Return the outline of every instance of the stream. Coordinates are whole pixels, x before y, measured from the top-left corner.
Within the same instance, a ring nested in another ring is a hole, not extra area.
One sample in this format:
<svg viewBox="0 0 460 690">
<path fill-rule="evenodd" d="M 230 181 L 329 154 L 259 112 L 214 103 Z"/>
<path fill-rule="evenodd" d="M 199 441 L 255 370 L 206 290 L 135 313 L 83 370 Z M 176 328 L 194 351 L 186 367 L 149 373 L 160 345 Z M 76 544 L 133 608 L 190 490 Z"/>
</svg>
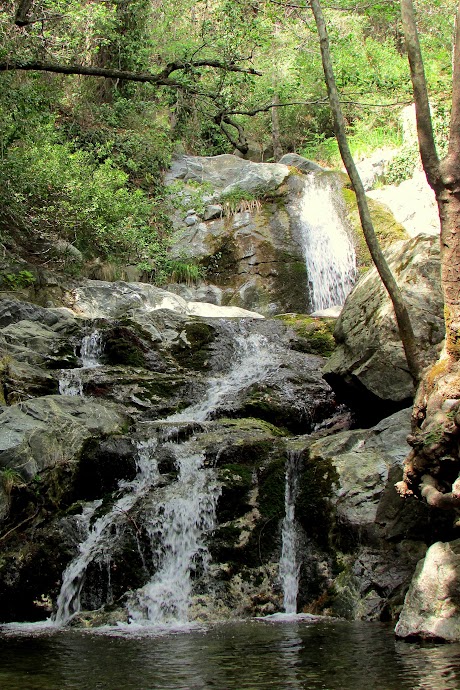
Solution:
<svg viewBox="0 0 460 690">
<path fill-rule="evenodd" d="M 457 690 L 460 685 L 460 645 L 424 646 L 395 641 L 391 628 L 378 624 L 337 622 L 310 624 L 306 621 L 275 622 L 261 621 L 223 624 L 205 629 L 192 629 L 174 634 L 145 636 L 128 635 L 120 628 L 105 633 L 63 630 L 52 633 L 36 631 L 6 626 L 0 639 L 0 687 L 10 690 L 252 690 L 260 689 L 289 690 Z"/>
</svg>

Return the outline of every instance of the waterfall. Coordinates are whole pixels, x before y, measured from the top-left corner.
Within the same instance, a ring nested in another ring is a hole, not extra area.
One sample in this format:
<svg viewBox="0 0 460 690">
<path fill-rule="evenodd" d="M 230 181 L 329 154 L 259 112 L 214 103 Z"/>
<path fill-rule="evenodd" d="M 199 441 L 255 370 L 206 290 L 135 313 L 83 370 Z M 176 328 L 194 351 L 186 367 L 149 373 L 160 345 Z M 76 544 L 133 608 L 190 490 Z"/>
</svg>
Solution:
<svg viewBox="0 0 460 690">
<path fill-rule="evenodd" d="M 299 204 L 299 218 L 302 234 L 303 249 L 309 282 L 312 312 L 342 305 L 355 282 L 357 273 L 355 251 L 347 228 L 345 203 L 341 199 L 331 174 L 320 174 L 310 173 L 305 178 L 303 194 Z"/>
<path fill-rule="evenodd" d="M 100 357 L 103 352 L 103 343 L 102 334 L 97 330 L 88 335 L 83 337 L 80 350 L 80 355 L 82 362 L 82 368 L 94 368 L 100 366 Z"/>
<path fill-rule="evenodd" d="M 116 500 L 109 511 L 94 521 L 93 517 L 103 501 L 97 501 L 85 507 L 79 519 L 80 527 L 85 531 L 85 537 L 79 545 L 79 551 L 77 555 L 68 565 L 63 574 L 62 584 L 57 601 L 57 609 L 53 617 L 54 624 L 58 626 L 66 625 L 80 610 L 80 598 L 88 566 L 94 561 L 105 562 L 109 561 L 113 543 L 113 526 L 123 521 L 127 513 L 141 497 L 145 495 L 151 487 L 158 479 L 158 471 L 154 456 L 156 441 L 138 443 L 137 468 L 136 477 L 131 482 L 121 481 L 118 486 L 123 495 Z"/>
<path fill-rule="evenodd" d="M 61 370 L 59 381 L 59 394 L 73 396 L 83 396 L 83 389 L 82 370 L 93 368 L 101 366 L 100 361 L 100 357 L 103 351 L 103 345 L 102 334 L 97 330 L 83 337 L 80 346 L 80 355 L 82 366 L 78 368 Z"/>
<path fill-rule="evenodd" d="M 135 623 L 148 622 L 155 625 L 183 624 L 187 622 L 187 616 L 192 588 L 192 574 L 198 570 L 205 570 L 209 560 L 209 556 L 205 541 L 206 534 L 214 528 L 215 512 L 220 487 L 212 470 L 203 471 L 204 456 L 189 452 L 186 444 L 175 447 L 179 468 L 178 481 L 170 486 L 166 498 L 159 507 L 156 517 L 147 528 L 153 544 L 157 543 L 155 555 L 159 567 L 151 580 L 134 594 L 128 607 L 130 622 Z"/>
<path fill-rule="evenodd" d="M 120 496 L 106 513 L 96 518 L 100 502 L 88 506 L 80 517 L 81 529 L 85 534 L 76 557 L 71 561 L 64 572 L 54 620 L 55 625 L 64 625 L 81 610 L 80 600 L 88 566 L 94 562 L 108 568 L 114 544 L 114 526 L 121 525 L 127 514 L 139 500 L 145 498 L 142 507 L 145 523 L 143 527 L 150 543 L 149 568 L 153 573 L 149 582 L 129 595 L 127 606 L 130 624 L 147 624 L 161 626 L 187 622 L 194 577 L 205 572 L 210 559 L 205 539 L 214 526 L 216 507 L 221 488 L 214 469 L 204 466 L 205 457 L 190 446 L 190 442 L 174 442 L 158 433 L 156 438 L 138 445 L 137 476 L 130 482 L 120 482 L 119 489 Z M 209 418 L 214 410 L 230 396 L 277 370 L 280 363 L 275 349 L 264 335 L 244 332 L 244 325 L 237 333 L 233 331 L 234 353 L 227 372 L 210 380 L 204 399 L 179 414 L 168 417 L 164 422 L 178 422 L 203 421 Z M 174 456 L 178 474 L 177 479 L 168 484 L 161 483 L 155 454 L 160 443 Z M 94 362 L 88 366 L 96 366 L 97 358 L 92 354 L 100 345 L 99 338 L 88 336 L 87 349 L 82 348 L 82 362 Z"/>
<path fill-rule="evenodd" d="M 297 600 L 300 564 L 298 562 L 298 542 L 297 527 L 295 517 L 295 504 L 298 493 L 298 482 L 300 454 L 291 451 L 287 456 L 285 479 L 285 515 L 282 525 L 282 550 L 279 567 L 280 576 L 283 592 L 283 604 L 285 613 L 294 615 L 297 611 Z"/>
<path fill-rule="evenodd" d="M 209 418 L 211 413 L 229 396 L 259 381 L 268 374 L 273 373 L 279 368 L 280 364 L 275 348 L 264 335 L 252 333 L 248 335 L 238 334 L 234 336 L 236 348 L 236 355 L 230 370 L 223 375 L 214 377 L 209 380 L 206 395 L 203 400 L 181 412 L 168 417 L 168 421 L 203 421 Z"/>
</svg>

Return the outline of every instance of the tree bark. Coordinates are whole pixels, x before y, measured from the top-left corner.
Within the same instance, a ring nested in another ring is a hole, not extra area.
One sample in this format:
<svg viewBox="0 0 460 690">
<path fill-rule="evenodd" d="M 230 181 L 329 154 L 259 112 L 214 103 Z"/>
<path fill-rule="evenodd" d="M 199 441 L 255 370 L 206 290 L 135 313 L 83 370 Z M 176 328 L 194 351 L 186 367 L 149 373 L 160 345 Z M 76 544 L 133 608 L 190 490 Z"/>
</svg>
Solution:
<svg viewBox="0 0 460 690">
<path fill-rule="evenodd" d="M 28 14 L 34 0 L 20 0 L 17 7 L 14 21 L 16 25 L 20 27 L 28 25 L 30 21 L 28 17 Z"/>
<path fill-rule="evenodd" d="M 433 507 L 460 510 L 460 479 L 455 481 L 451 491 L 445 491 L 452 479 L 452 472 L 460 463 L 460 212 L 460 3 L 457 9 L 453 71 L 452 105 L 448 155 L 439 162 L 435 145 L 422 56 L 419 43 L 412 0 L 401 0 L 403 27 L 408 55 L 416 109 L 417 128 L 420 154 L 428 182 L 435 191 L 440 220 L 441 280 L 445 304 L 446 341 L 444 350 L 436 364 L 424 373 L 415 401 L 412 419 L 412 433 L 408 440 L 413 449 L 406 460 L 403 481 L 396 487 L 402 495 L 417 493 Z"/>
<path fill-rule="evenodd" d="M 0 71 L 43 71 L 71 75 L 82 75 L 115 79 L 120 79 L 130 81 L 187 88 L 182 84 L 169 77 L 173 72 L 186 70 L 199 67 L 209 67 L 228 71 L 261 76 L 261 73 L 252 68 L 244 68 L 232 63 L 221 62 L 216 60 L 200 60 L 188 63 L 176 62 L 170 63 L 162 70 L 156 74 L 131 72 L 115 69 L 80 65 L 76 64 L 65 65 L 35 61 L 26 62 L 16 61 L 0 62 Z"/>
<path fill-rule="evenodd" d="M 369 211 L 363 185 L 353 159 L 347 140 L 346 130 L 333 70 L 327 30 L 319 0 L 309 0 L 313 12 L 320 40 L 320 45 L 323 67 L 336 136 L 343 162 L 349 176 L 356 195 L 359 213 L 365 239 L 373 261 L 392 302 L 400 335 L 409 369 L 415 384 L 419 381 L 420 371 L 415 338 L 409 316 L 400 290 L 393 275 L 390 270 L 377 239 Z"/>
<path fill-rule="evenodd" d="M 273 98 L 272 103 L 273 107 L 271 109 L 272 136 L 274 161 L 280 160 L 283 154 L 283 150 L 281 145 L 280 136 L 279 115 L 278 108 L 280 103 L 279 96 L 276 92 Z"/>
</svg>

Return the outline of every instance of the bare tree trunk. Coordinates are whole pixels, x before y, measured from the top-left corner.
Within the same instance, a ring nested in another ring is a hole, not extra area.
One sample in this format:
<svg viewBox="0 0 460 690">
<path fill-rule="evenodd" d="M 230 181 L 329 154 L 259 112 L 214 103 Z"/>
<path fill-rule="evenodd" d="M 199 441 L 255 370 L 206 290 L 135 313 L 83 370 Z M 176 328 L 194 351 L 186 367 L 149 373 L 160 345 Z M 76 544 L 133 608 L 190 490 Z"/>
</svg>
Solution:
<svg viewBox="0 0 460 690">
<path fill-rule="evenodd" d="M 319 36 L 323 67 L 334 124 L 335 132 L 343 162 L 350 178 L 356 196 L 360 218 L 366 242 L 375 265 L 384 285 L 387 290 L 393 305 L 399 332 L 404 349 L 409 369 L 415 384 L 419 381 L 420 371 L 414 334 L 408 313 L 400 290 L 391 272 L 378 242 L 370 215 L 363 185 L 353 159 L 347 140 L 345 124 L 333 71 L 327 30 L 319 0 L 309 0 L 314 15 Z"/>
<path fill-rule="evenodd" d="M 17 7 L 14 21 L 17 26 L 25 26 L 30 23 L 28 16 L 29 11 L 31 7 L 33 0 L 20 0 Z"/>
<path fill-rule="evenodd" d="M 281 145 L 280 138 L 279 116 L 278 107 L 280 102 L 278 93 L 275 93 L 272 100 L 271 117 L 272 129 L 272 133 L 273 153 L 275 161 L 279 160 L 283 154 L 283 150 Z"/>
<path fill-rule="evenodd" d="M 460 461 L 460 195 L 460 3 L 457 9 L 453 66 L 452 106 L 448 154 L 441 162 L 437 156 L 430 111 L 422 56 L 419 43 L 412 0 L 401 0 L 403 27 L 410 67 L 415 102 L 420 155 L 428 181 L 435 192 L 438 205 L 441 229 L 441 280 L 445 303 L 446 344 L 444 351 L 435 365 L 425 372 L 415 401 L 412 419 L 413 432 L 408 441 L 413 448 L 405 463 L 404 480 L 396 486 L 402 495 L 417 493 L 434 507 L 460 510 L 460 479 L 456 480 L 452 486 L 452 472 Z"/>
</svg>

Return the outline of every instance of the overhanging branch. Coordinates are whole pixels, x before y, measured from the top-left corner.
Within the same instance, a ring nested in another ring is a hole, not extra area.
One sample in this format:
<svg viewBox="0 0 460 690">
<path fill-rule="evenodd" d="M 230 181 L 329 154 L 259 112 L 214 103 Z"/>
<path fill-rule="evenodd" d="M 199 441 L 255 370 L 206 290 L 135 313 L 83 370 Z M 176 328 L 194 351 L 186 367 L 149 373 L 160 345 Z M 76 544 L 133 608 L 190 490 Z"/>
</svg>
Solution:
<svg viewBox="0 0 460 690">
<path fill-rule="evenodd" d="M 190 71 L 196 68 L 207 67 L 246 74 L 260 76 L 261 73 L 252 68 L 244 68 L 232 63 L 226 63 L 214 60 L 200 60 L 188 63 L 180 62 L 169 63 L 161 72 L 156 74 L 131 72 L 122 70 L 73 64 L 63 65 L 56 63 L 36 62 L 32 61 L 28 62 L 14 61 L 0 62 L 0 71 L 43 71 L 61 74 L 90 76 L 153 84 L 164 86 L 186 88 L 188 86 L 170 78 L 170 75 L 177 71 Z"/>
</svg>

